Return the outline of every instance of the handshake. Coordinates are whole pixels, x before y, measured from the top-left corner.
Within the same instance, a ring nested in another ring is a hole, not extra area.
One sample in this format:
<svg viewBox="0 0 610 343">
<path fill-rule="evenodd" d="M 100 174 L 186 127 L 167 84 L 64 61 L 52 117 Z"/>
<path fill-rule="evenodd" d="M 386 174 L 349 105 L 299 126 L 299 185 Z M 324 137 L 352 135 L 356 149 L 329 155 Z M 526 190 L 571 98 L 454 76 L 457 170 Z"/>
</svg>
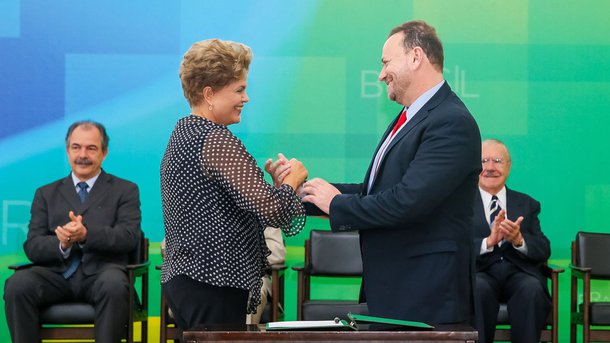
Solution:
<svg viewBox="0 0 610 343">
<path fill-rule="evenodd" d="M 308 172 L 303 163 L 294 158 L 289 160 L 280 152 L 277 160 L 268 159 L 265 164 L 265 170 L 272 177 L 274 186 L 279 187 L 283 184 L 289 185 L 304 202 L 312 203 L 325 213 L 329 214 L 330 203 L 335 196 L 342 193 L 338 189 L 323 179 L 317 178 L 307 181 Z"/>
<path fill-rule="evenodd" d="M 283 184 L 287 184 L 292 187 L 296 191 L 301 189 L 303 184 L 308 176 L 308 172 L 303 163 L 294 158 L 289 160 L 280 152 L 276 161 L 268 159 L 265 164 L 265 170 L 272 177 L 274 186 L 277 188 Z"/>
</svg>

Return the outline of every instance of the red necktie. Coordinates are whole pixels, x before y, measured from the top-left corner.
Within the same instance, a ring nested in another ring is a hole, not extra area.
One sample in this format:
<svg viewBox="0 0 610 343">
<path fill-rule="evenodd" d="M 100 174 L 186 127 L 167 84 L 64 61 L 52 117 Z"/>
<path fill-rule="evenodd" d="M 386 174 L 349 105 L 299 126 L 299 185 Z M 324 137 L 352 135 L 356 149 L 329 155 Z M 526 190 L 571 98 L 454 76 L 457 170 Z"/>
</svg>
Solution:
<svg viewBox="0 0 610 343">
<path fill-rule="evenodd" d="M 407 119 L 406 114 L 407 109 L 405 108 L 400 115 L 395 125 L 392 130 L 391 134 L 389 135 L 390 139 L 391 139 L 401 126 L 405 123 Z M 382 157 L 385 152 L 388 144 L 389 146 L 389 140 L 388 143 L 383 145 L 378 153 L 379 157 L 375 160 L 374 167 L 374 174 L 376 174 L 378 168 L 381 161 Z"/>
<path fill-rule="evenodd" d="M 398 119 L 390 135 L 391 138 L 406 121 L 407 117 L 406 116 L 406 108 L 401 114 Z"/>
</svg>

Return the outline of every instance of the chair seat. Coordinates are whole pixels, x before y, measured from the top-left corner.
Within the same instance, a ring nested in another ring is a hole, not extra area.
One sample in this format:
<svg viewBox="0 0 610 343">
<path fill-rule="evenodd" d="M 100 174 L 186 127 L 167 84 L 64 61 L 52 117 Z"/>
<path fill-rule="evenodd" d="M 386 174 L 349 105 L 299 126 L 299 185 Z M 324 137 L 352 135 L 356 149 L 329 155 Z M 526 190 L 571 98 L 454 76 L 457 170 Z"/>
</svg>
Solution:
<svg viewBox="0 0 610 343">
<path fill-rule="evenodd" d="M 44 309 L 41 314 L 41 323 L 46 324 L 90 324 L 94 322 L 95 316 L 95 309 L 92 304 L 81 302 L 73 302 L 71 303 L 61 303 L 50 306 Z M 139 300 L 140 299 L 134 299 L 134 320 L 138 321 L 147 320 L 148 312 L 144 310 Z"/>
<path fill-rule="evenodd" d="M 40 333 L 43 340 L 79 341 L 94 339 L 96 328 L 94 327 L 96 314 L 95 307 L 86 302 L 75 302 L 56 303 L 41 309 L 39 317 L 41 329 Z M 129 293 L 129 301 L 134 305 L 129 308 L 129 317 L 124 328 L 123 336 L 128 343 L 134 343 L 135 330 L 139 329 L 140 342 L 148 342 L 148 273 L 149 263 L 148 258 L 149 240 L 141 234 L 139 245 L 129 255 L 129 262 L 126 266 L 127 276 L 132 282 L 132 289 Z M 9 268 L 17 271 L 24 268 L 28 268 L 31 264 L 27 265 L 22 264 L 9 266 Z M 134 327 L 134 322 L 140 322 L 139 328 Z"/>
<path fill-rule="evenodd" d="M 503 303 L 502 303 L 498 312 L 498 316 L 497 319 L 496 324 L 501 325 L 510 325 L 507 304 Z M 549 315 L 547 316 L 546 323 L 548 325 L 552 325 L 553 321 L 552 311 L 549 311 Z"/>
<path fill-rule="evenodd" d="M 303 302 L 303 320 L 331 320 L 337 317 L 341 319 L 348 320 L 347 313 L 352 312 L 352 313 L 368 315 L 368 308 L 366 303 L 359 303 L 355 301 L 343 301 L 321 300 L 311 300 Z"/>
<path fill-rule="evenodd" d="M 41 323 L 48 324 L 90 324 L 94 322 L 95 314 L 95 309 L 91 304 L 85 303 L 65 303 L 53 305 L 46 308 L 41 314 Z"/>
<path fill-rule="evenodd" d="M 605 326 L 610 325 L 610 302 L 590 302 L 590 321 L 591 325 L 603 325 Z M 581 303 L 579 306 L 579 311 L 583 312 L 584 305 Z"/>
</svg>

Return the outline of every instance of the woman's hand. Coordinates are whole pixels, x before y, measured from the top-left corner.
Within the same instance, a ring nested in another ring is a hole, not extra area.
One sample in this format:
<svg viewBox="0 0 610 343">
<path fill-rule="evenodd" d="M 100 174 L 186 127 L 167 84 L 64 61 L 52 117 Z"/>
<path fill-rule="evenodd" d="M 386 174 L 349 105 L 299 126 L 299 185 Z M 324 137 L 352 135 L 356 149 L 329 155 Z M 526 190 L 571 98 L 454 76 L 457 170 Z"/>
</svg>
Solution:
<svg viewBox="0 0 610 343">
<path fill-rule="evenodd" d="M 290 169 L 289 167 L 290 172 L 284 178 L 283 183 L 288 185 L 292 187 L 295 191 L 300 187 L 307 178 L 308 172 L 303 163 L 293 158 L 289 161 Z"/>
<path fill-rule="evenodd" d="M 290 161 L 281 153 L 278 154 L 278 158 L 275 162 L 271 159 L 268 159 L 265 164 L 265 170 L 272 178 L 273 184 L 276 188 L 282 185 L 285 177 L 290 173 Z"/>
</svg>

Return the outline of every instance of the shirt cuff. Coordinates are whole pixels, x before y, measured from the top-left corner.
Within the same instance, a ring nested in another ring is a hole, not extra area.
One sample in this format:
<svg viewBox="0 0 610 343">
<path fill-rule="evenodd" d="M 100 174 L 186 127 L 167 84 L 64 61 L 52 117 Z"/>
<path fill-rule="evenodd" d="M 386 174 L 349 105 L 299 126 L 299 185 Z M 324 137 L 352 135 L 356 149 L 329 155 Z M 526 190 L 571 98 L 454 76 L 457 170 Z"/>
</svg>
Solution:
<svg viewBox="0 0 610 343">
<path fill-rule="evenodd" d="M 70 256 L 71 248 L 71 247 L 68 248 L 64 251 L 61 246 L 61 241 L 59 244 L 59 249 L 61 254 L 64 259 L 66 259 Z"/>
<path fill-rule="evenodd" d="M 513 243 L 513 248 L 520 252 L 524 254 L 527 254 L 528 251 L 526 243 L 524 239 L 523 238 L 523 243 L 520 247 L 516 247 Z"/>
<path fill-rule="evenodd" d="M 482 241 L 480 249 L 480 253 L 481 255 L 492 252 L 493 251 L 495 246 L 493 246 L 489 248 L 487 248 L 487 238 L 484 238 Z"/>
</svg>

